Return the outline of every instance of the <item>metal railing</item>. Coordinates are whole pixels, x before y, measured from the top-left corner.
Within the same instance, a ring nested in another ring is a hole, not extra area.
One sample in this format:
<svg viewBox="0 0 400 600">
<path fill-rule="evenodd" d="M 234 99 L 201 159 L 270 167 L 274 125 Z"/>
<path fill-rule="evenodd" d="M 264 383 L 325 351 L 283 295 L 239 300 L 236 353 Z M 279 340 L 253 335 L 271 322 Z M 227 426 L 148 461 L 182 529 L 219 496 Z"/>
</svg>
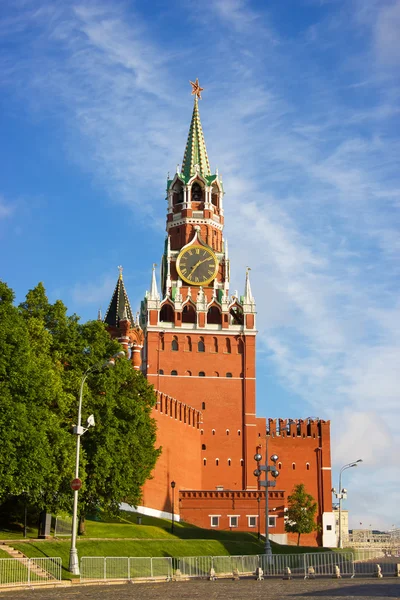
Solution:
<svg viewBox="0 0 400 600">
<path fill-rule="evenodd" d="M 72 533 L 72 519 L 68 519 L 61 517 L 57 516 L 55 519 L 54 533 L 54 537 L 71 537 Z"/>
<path fill-rule="evenodd" d="M 171 558 L 171 557 L 156 558 L 148 557 L 144 558 L 130 557 L 81 557 L 81 580 L 92 580 L 99 579 L 108 580 L 159 579 L 163 580 L 197 578 L 210 578 L 210 574 L 219 578 L 237 576 L 249 577 L 255 575 L 261 568 L 265 577 L 300 577 L 304 578 L 322 576 L 328 576 L 333 577 L 338 575 L 352 577 L 356 574 L 353 553 L 345 553 L 327 552 L 301 554 L 275 555 L 205 556 Z M 372 567 L 370 573 L 375 573 Z"/>
<path fill-rule="evenodd" d="M 52 583 L 61 581 L 61 575 L 62 561 L 60 557 L 44 558 L 4 558 L 0 559 L 0 586 L 9 587 L 7 586 L 30 585 Z"/>
</svg>

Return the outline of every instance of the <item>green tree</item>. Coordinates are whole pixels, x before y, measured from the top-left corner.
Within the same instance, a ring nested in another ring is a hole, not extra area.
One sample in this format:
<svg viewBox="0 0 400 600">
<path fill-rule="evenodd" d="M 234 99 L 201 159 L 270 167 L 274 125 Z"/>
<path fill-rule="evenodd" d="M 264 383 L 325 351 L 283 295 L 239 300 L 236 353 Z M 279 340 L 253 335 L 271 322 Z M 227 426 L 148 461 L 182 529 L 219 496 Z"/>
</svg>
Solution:
<svg viewBox="0 0 400 600">
<path fill-rule="evenodd" d="M 13 304 L 13 291 L 0 281 L 0 437 L 2 444 L 0 459 L 0 502 L 27 492 L 30 500 L 40 508 L 51 510 L 72 509 L 72 494 L 69 485 L 74 473 L 75 443 L 72 428 L 77 419 L 79 391 L 82 378 L 88 368 L 105 361 L 121 349 L 118 343 L 110 338 L 103 323 L 95 320 L 81 325 L 76 315 L 69 316 L 63 302 L 49 303 L 43 284 L 29 291 L 24 302 L 17 308 Z M 91 413 L 95 414 L 96 426 L 82 436 L 80 476 L 83 480 L 79 510 L 81 517 L 96 508 L 102 508 L 115 513 L 122 499 L 137 505 L 140 499 L 141 488 L 153 469 L 160 450 L 155 449 L 156 427 L 150 413 L 156 399 L 154 391 L 145 378 L 134 370 L 130 361 L 120 360 L 114 369 L 96 372 L 89 376 L 84 387 L 82 421 Z"/>
<path fill-rule="evenodd" d="M 315 520 L 317 509 L 317 503 L 314 499 L 313 496 L 307 493 L 304 484 L 299 484 L 294 487 L 292 494 L 288 498 L 288 505 L 287 520 L 285 526 L 286 531 L 298 534 L 297 545 L 299 546 L 301 534 L 309 533 L 318 530 L 318 525 Z"/>
<path fill-rule="evenodd" d="M 4 283 L 0 281 L 0 436 L 1 442 L 0 465 L 0 502 L 13 496 L 28 495 L 30 501 L 42 509 L 46 505 L 55 507 L 63 501 L 58 493 L 61 481 L 67 474 L 69 461 L 65 460 L 72 446 L 70 437 L 55 413 L 49 410 L 49 406 L 63 396 L 62 383 L 60 370 L 53 364 L 49 355 L 51 337 L 37 318 L 27 322 L 19 310 L 13 305 L 14 295 L 11 289 Z"/>
</svg>

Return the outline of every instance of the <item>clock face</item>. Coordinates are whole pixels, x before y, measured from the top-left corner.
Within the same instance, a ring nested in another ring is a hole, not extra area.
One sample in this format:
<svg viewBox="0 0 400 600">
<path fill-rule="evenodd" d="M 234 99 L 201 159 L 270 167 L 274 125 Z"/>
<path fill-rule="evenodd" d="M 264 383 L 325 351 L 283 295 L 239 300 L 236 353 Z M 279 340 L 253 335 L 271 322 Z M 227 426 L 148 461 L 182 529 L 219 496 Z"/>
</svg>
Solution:
<svg viewBox="0 0 400 600">
<path fill-rule="evenodd" d="M 177 259 L 176 265 L 178 273 L 182 280 L 191 285 L 208 285 L 216 276 L 218 269 L 218 261 L 214 253 L 210 250 L 202 246 L 197 245 L 193 245 L 183 250 L 182 250 Z"/>
</svg>

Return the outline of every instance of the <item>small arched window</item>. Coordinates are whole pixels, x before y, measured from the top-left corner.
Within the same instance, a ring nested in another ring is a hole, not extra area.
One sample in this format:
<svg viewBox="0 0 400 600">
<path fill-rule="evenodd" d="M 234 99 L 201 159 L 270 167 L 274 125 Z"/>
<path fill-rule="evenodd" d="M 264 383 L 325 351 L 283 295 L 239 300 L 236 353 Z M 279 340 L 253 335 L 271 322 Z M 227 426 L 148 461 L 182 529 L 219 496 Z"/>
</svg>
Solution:
<svg viewBox="0 0 400 600">
<path fill-rule="evenodd" d="M 278 464 L 278 469 L 281 470 L 282 468 L 282 464 L 280 461 Z"/>
<path fill-rule="evenodd" d="M 215 429 L 212 429 L 212 435 L 215 435 Z"/>
<path fill-rule="evenodd" d="M 228 466 L 231 466 L 231 460 L 229 457 L 228 462 Z"/>
<path fill-rule="evenodd" d="M 231 372 L 227 372 L 226 375 L 227 378 L 232 378 L 232 373 Z"/>
<path fill-rule="evenodd" d="M 201 371 L 202 372 L 199 372 L 198 376 L 201 377 L 205 377 L 205 372 Z"/>
<path fill-rule="evenodd" d="M 202 444 L 202 450 L 206 450 L 206 445 L 204 444 Z"/>
<path fill-rule="evenodd" d="M 219 377 L 219 373 L 215 371 L 213 374 L 214 377 Z"/>
<path fill-rule="evenodd" d="M 295 470 L 296 469 L 296 465 L 293 461 L 292 466 L 292 470 Z"/>
<path fill-rule="evenodd" d="M 306 466 L 306 470 L 310 470 L 310 465 L 307 461 Z"/>
<path fill-rule="evenodd" d="M 191 338 L 190 336 L 186 336 L 186 350 L 190 352 L 192 351 L 192 343 Z"/>
<path fill-rule="evenodd" d="M 226 338 L 225 341 L 225 352 L 227 353 L 231 353 L 231 342 L 229 338 Z"/>
<path fill-rule="evenodd" d="M 244 345 L 242 339 L 239 339 L 238 342 L 238 354 L 243 354 L 244 352 Z"/>
<path fill-rule="evenodd" d="M 191 194 L 191 198 L 193 202 L 201 202 L 202 200 L 203 195 L 203 191 L 200 185 L 196 182 L 192 185 Z"/>
<path fill-rule="evenodd" d="M 204 434 L 204 430 L 202 428 L 200 431 L 201 436 L 202 435 Z"/>
<path fill-rule="evenodd" d="M 229 429 L 226 429 L 226 435 L 229 435 L 230 432 Z"/>
<path fill-rule="evenodd" d="M 205 457 L 203 460 L 203 465 L 206 466 L 207 459 Z"/>
<path fill-rule="evenodd" d="M 219 466 L 219 460 L 217 457 L 215 461 L 216 462 L 216 466 Z"/>
<path fill-rule="evenodd" d="M 177 376 L 178 374 L 179 373 L 175 370 L 172 370 L 171 372 L 171 376 Z"/>
<path fill-rule="evenodd" d="M 200 337 L 200 340 L 198 342 L 198 352 L 205 352 L 205 347 L 204 338 L 202 337 Z"/>
<path fill-rule="evenodd" d="M 206 407 L 206 403 L 204 402 L 202 402 L 202 409 L 203 411 Z"/>
<path fill-rule="evenodd" d="M 239 430 L 237 432 L 239 437 L 241 435 L 241 431 Z"/>
<path fill-rule="evenodd" d="M 179 349 L 178 339 L 177 336 L 174 336 L 172 341 L 171 344 L 171 350 L 174 351 L 178 351 Z"/>
<path fill-rule="evenodd" d="M 213 337 L 213 352 L 218 353 L 218 339 L 215 337 Z"/>
<path fill-rule="evenodd" d="M 163 375 L 164 373 L 163 369 L 159 369 L 158 372 L 158 374 Z"/>
<path fill-rule="evenodd" d="M 240 464 L 242 468 L 244 465 L 244 460 L 242 459 L 240 459 Z"/>
<path fill-rule="evenodd" d="M 186 376 L 192 376 L 192 372 L 189 370 L 188 369 L 185 373 Z"/>
</svg>

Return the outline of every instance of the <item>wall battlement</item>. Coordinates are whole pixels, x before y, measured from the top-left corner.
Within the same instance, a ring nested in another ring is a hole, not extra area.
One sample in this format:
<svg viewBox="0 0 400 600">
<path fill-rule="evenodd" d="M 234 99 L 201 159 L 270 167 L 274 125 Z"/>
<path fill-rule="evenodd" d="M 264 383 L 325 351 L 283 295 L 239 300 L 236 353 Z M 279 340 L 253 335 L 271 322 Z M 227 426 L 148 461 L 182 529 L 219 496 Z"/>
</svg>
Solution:
<svg viewBox="0 0 400 600">
<path fill-rule="evenodd" d="M 199 429 L 200 425 L 202 422 L 202 412 L 158 390 L 155 390 L 157 401 L 154 410 L 169 417 L 193 427 Z"/>
<path fill-rule="evenodd" d="M 271 437 L 291 438 L 295 437 L 308 438 L 312 438 L 323 437 L 324 435 L 329 435 L 330 427 L 330 421 L 326 421 L 318 419 L 273 419 L 269 418 L 267 422 L 267 434 Z"/>
</svg>

